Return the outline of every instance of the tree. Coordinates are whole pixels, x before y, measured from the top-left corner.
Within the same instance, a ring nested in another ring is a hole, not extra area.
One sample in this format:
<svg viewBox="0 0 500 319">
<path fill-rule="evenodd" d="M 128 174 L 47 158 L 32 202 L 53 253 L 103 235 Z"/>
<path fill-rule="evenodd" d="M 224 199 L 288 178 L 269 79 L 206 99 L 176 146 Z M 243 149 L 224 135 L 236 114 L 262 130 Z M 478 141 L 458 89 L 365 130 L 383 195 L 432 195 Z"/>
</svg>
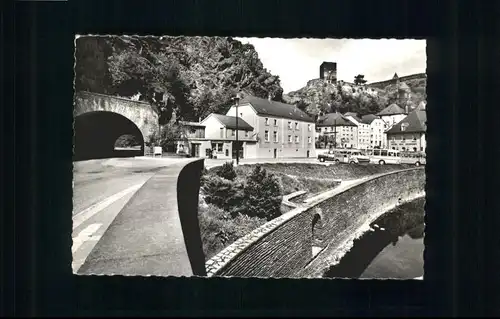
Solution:
<svg viewBox="0 0 500 319">
<path fill-rule="evenodd" d="M 115 53 L 108 59 L 108 65 L 116 92 L 124 96 L 131 96 L 139 92 L 143 98 L 155 108 L 159 114 L 159 124 L 162 125 L 169 121 L 173 112 L 185 115 L 190 115 L 192 108 L 187 102 L 187 97 L 190 92 L 180 76 L 180 68 L 178 58 L 174 55 L 168 55 L 162 52 L 156 52 L 152 50 L 152 46 L 150 42 L 155 42 L 154 38 L 134 38 L 132 42 L 134 46 Z"/>
<path fill-rule="evenodd" d="M 243 212 L 247 215 L 252 217 L 254 216 L 270 220 L 278 217 L 281 213 L 282 192 L 281 185 L 277 177 L 269 173 L 259 165 L 247 176 L 243 191 L 245 200 L 245 208 Z"/>
<path fill-rule="evenodd" d="M 366 83 L 367 82 L 364 78 L 364 75 L 360 74 L 359 74 L 355 76 L 354 80 L 354 84 L 357 85 L 361 85 Z"/>
</svg>

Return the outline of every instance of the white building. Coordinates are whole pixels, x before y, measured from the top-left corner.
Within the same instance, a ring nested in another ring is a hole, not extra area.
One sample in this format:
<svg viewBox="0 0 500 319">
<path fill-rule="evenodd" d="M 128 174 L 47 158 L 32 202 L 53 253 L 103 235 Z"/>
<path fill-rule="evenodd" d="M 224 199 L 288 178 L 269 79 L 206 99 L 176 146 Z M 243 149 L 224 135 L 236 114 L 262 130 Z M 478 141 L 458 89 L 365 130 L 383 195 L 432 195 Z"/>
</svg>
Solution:
<svg viewBox="0 0 500 319">
<path fill-rule="evenodd" d="M 256 148 L 255 152 L 250 152 L 246 158 L 304 158 L 316 156 L 314 139 L 316 130 L 314 120 L 304 112 L 294 105 L 287 104 L 267 99 L 260 98 L 247 94 L 241 93 L 242 97 L 237 106 L 238 111 L 236 111 L 236 105 L 232 106 L 225 115 L 234 117 L 237 116 L 253 127 L 253 132 L 256 137 Z"/>
<path fill-rule="evenodd" d="M 387 129 L 391 128 L 394 124 L 399 123 L 402 119 L 406 117 L 407 113 L 404 109 L 398 106 L 397 104 L 393 103 L 385 108 L 375 115 L 379 116 L 387 125 Z"/>
<path fill-rule="evenodd" d="M 348 112 L 343 115 L 347 118 L 352 122 L 356 124 L 358 128 L 357 133 L 357 148 L 360 149 L 367 149 L 371 148 L 370 139 L 371 129 L 370 124 L 365 123 L 358 117 L 356 113 Z"/>
<path fill-rule="evenodd" d="M 385 132 L 388 127 L 387 123 L 385 122 L 379 117 L 373 114 L 369 114 L 362 117 L 361 119 L 364 124 L 369 125 L 370 129 L 370 133 L 369 137 L 370 141 L 370 148 L 387 148 L 387 136 Z"/>
<path fill-rule="evenodd" d="M 358 148 L 358 126 L 348 118 L 339 113 L 329 113 L 319 117 L 316 126 L 320 136 L 326 136 L 329 145 L 338 148 Z"/>
</svg>

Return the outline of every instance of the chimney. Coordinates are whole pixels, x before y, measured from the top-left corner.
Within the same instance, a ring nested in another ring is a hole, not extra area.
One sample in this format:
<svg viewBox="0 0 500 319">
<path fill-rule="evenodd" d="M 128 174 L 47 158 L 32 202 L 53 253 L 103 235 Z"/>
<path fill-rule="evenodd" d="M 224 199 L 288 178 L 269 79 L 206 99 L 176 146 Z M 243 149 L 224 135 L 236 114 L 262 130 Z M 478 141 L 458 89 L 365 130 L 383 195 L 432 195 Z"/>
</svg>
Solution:
<svg viewBox="0 0 500 319">
<path fill-rule="evenodd" d="M 200 116 L 198 122 L 201 122 L 201 118 Z"/>
<path fill-rule="evenodd" d="M 408 107 L 408 103 L 406 103 L 405 108 L 405 113 L 408 114 L 409 112 Z"/>
</svg>

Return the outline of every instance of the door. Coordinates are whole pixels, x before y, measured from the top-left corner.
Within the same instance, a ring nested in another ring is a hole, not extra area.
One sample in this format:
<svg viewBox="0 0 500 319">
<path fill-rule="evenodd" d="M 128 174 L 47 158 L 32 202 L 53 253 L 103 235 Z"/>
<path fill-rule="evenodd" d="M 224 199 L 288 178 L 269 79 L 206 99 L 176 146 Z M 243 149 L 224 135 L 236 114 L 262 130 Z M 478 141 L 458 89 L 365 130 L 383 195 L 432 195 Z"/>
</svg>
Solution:
<svg viewBox="0 0 500 319">
<path fill-rule="evenodd" d="M 274 149 L 274 158 L 277 158 L 277 149 Z"/>
<path fill-rule="evenodd" d="M 308 149 L 307 153 L 307 157 L 308 159 L 310 155 L 310 151 Z"/>
<path fill-rule="evenodd" d="M 200 155 L 200 144 L 191 144 L 191 156 L 194 157 L 199 157 Z"/>
</svg>

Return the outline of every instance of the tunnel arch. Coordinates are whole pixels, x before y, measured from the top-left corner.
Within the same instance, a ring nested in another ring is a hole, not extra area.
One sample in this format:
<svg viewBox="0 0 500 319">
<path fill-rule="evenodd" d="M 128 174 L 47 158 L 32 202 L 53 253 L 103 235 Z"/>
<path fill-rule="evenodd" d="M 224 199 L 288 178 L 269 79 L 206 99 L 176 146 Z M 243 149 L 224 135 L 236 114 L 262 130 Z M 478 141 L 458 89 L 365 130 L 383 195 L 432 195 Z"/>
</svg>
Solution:
<svg viewBox="0 0 500 319">
<path fill-rule="evenodd" d="M 104 158 L 117 157 L 139 156 L 144 154 L 144 145 L 145 139 L 142 132 L 136 124 L 125 116 L 114 112 L 104 111 L 91 111 L 76 116 L 74 120 L 74 151 L 73 156 L 74 160 L 83 160 Z M 124 135 L 133 135 L 141 146 L 139 150 L 131 150 L 125 151 L 115 150 L 115 144 L 117 139 Z"/>
<path fill-rule="evenodd" d="M 75 121 L 82 122 L 83 118 L 79 118 L 87 113 L 100 112 L 110 112 L 122 116 L 135 124 L 134 133 L 139 136 L 135 129 L 136 127 L 141 133 L 141 138 L 140 140 L 144 142 L 141 147 L 142 155 L 144 155 L 144 144 L 150 144 L 153 142 L 152 138 L 159 130 L 158 115 L 150 104 L 144 101 L 138 101 L 127 98 L 102 94 L 86 91 L 77 91 L 74 97 L 74 109 L 73 113 Z M 124 151 L 117 156 L 125 156 Z M 137 155 L 138 151 L 131 155 Z M 73 146 L 79 148 L 78 144 Z M 81 155 L 80 150 L 77 155 Z M 78 136 L 79 141 L 82 138 Z"/>
</svg>

